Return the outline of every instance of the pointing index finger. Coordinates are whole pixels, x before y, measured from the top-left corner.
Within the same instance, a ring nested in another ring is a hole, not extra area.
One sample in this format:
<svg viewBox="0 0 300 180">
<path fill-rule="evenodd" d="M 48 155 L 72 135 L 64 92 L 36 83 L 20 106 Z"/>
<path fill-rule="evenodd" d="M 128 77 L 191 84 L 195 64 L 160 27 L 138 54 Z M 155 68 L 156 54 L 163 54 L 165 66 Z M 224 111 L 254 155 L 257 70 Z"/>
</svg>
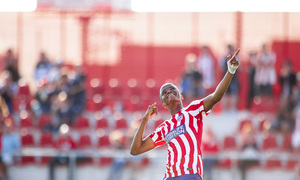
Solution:
<svg viewBox="0 0 300 180">
<path fill-rule="evenodd" d="M 156 106 L 156 102 L 154 102 L 151 106 L 151 107 Z"/>
<path fill-rule="evenodd" d="M 233 56 L 233 57 L 237 57 L 238 53 L 239 55 L 240 49 L 238 49 Z"/>
</svg>

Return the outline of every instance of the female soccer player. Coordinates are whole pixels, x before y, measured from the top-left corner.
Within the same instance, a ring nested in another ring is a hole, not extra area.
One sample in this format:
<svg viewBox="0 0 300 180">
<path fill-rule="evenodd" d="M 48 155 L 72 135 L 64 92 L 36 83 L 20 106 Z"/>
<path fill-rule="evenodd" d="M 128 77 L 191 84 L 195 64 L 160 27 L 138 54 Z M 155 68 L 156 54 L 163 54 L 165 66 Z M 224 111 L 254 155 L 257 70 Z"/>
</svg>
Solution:
<svg viewBox="0 0 300 180">
<path fill-rule="evenodd" d="M 240 63 L 237 58 L 240 49 L 238 49 L 232 57 L 228 54 L 227 61 L 228 71 L 223 78 L 213 93 L 202 99 L 191 102 L 187 107 L 183 107 L 182 101 L 183 97 L 176 86 L 170 83 L 163 84 L 160 90 L 160 97 L 165 108 L 168 108 L 171 118 L 165 121 L 159 126 L 158 126 L 154 132 L 144 139 L 142 138 L 147 123 L 157 112 L 156 102 L 149 106 L 141 122 L 133 139 L 130 153 L 133 155 L 137 155 L 143 153 L 166 143 L 168 144 L 168 155 L 165 173 L 164 180 L 189 180 L 203 180 L 204 173 L 203 172 L 203 167 L 201 147 L 203 124 L 203 120 L 215 104 L 220 101 L 227 89 Z"/>
</svg>

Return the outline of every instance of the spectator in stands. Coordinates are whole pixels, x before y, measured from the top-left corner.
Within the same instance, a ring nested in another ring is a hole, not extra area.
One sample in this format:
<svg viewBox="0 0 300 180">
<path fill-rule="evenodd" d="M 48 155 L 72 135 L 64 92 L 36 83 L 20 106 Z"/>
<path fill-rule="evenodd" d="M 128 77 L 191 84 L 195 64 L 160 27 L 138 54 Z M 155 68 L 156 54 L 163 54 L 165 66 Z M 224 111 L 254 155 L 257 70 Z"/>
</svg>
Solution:
<svg viewBox="0 0 300 180">
<path fill-rule="evenodd" d="M 293 150 L 295 152 L 300 153 L 300 105 L 298 105 L 295 109 L 295 125 L 293 130 L 292 137 L 291 141 Z"/>
<path fill-rule="evenodd" d="M 70 93 L 72 100 L 72 106 L 71 108 L 74 115 L 74 116 L 78 116 L 85 108 L 86 102 L 86 95 L 85 84 L 86 76 L 81 65 L 77 65 L 79 66 L 75 66 L 75 69 L 73 74 L 70 78 Z"/>
<path fill-rule="evenodd" d="M 212 170 L 215 165 L 217 165 L 218 161 L 218 156 L 219 150 L 218 143 L 213 131 L 212 132 L 211 125 L 209 124 L 207 124 L 205 130 L 203 134 L 202 144 L 203 156 L 203 167 L 205 172 L 205 177 L 207 180 L 211 180 L 212 178 Z"/>
<path fill-rule="evenodd" d="M 12 114 L 14 110 L 13 107 L 13 101 L 14 97 L 18 92 L 18 90 L 19 88 L 17 83 L 13 81 L 13 79 L 11 73 L 9 71 L 5 71 L 0 75 L 2 75 L 4 82 L 1 83 L 0 88 L 0 94 L 5 101 L 9 110 L 10 115 Z"/>
<path fill-rule="evenodd" d="M 72 111 L 72 103 L 73 103 L 71 94 L 70 93 L 71 89 L 71 85 L 67 74 L 63 74 L 60 78 L 58 82 L 56 82 L 56 86 L 54 98 L 51 109 L 52 109 L 52 113 L 55 117 L 54 120 L 55 118 L 58 124 L 55 126 L 58 127 L 62 124 L 66 124 L 71 125 L 75 122 L 73 122 L 74 118 L 74 115 Z"/>
<path fill-rule="evenodd" d="M 242 149 L 241 156 L 241 160 L 239 166 L 241 174 L 241 179 L 244 180 L 246 179 L 246 173 L 248 168 L 259 164 L 259 152 L 257 144 L 257 140 L 254 132 L 251 126 L 244 126 L 242 129 L 241 133 L 242 141 L 242 146 L 241 151 Z"/>
<path fill-rule="evenodd" d="M 182 94 L 185 98 L 186 100 L 190 100 L 197 97 L 203 97 L 205 94 L 205 90 L 202 84 L 202 76 L 196 68 L 195 59 L 196 61 L 196 56 L 192 54 L 188 54 L 186 57 L 185 66 L 185 70 L 181 78 L 181 88 Z"/>
<path fill-rule="evenodd" d="M 296 75 L 296 85 L 293 90 L 292 92 L 293 100 L 297 106 L 298 105 L 300 104 L 300 72 L 297 72 Z"/>
<path fill-rule="evenodd" d="M 17 81 L 21 78 L 20 77 L 18 66 L 18 59 L 14 54 L 12 49 L 8 49 L 6 53 L 6 56 L 4 58 L 4 62 L 3 60 L 4 66 L 4 70 L 7 70 L 11 74 L 13 82 L 19 82 Z"/>
<path fill-rule="evenodd" d="M 35 94 L 35 97 L 39 105 L 40 110 L 39 108 L 40 113 L 38 114 L 50 114 L 51 112 L 51 105 L 52 105 L 55 93 L 55 89 L 52 82 L 47 82 L 47 80 L 41 80 L 37 86 L 37 88 L 38 88 Z"/>
<path fill-rule="evenodd" d="M 61 61 L 58 62 L 54 64 L 54 65 L 49 72 L 48 76 L 47 77 L 48 81 L 51 82 L 55 82 L 59 81 L 60 77 L 61 79 L 62 74 L 65 74 L 66 73 L 64 69 L 64 63 Z"/>
<path fill-rule="evenodd" d="M 292 62 L 288 59 L 287 58 L 284 62 L 284 63 L 280 70 L 279 78 L 279 82 L 282 88 L 282 91 L 281 98 L 289 99 L 287 100 L 293 100 L 289 98 L 291 98 L 292 92 L 294 88 L 295 87 L 297 82 L 296 81 L 296 75 L 293 70 L 292 66 Z"/>
<path fill-rule="evenodd" d="M 232 79 L 230 84 L 223 98 L 222 103 L 223 107 L 222 105 L 224 111 L 231 110 L 236 110 L 237 106 L 237 99 L 239 92 L 239 87 L 238 72 Z M 223 57 L 222 58 L 220 61 L 223 72 L 223 76 L 227 71 L 227 55 Z M 225 54 L 233 54 L 234 52 L 234 48 L 232 45 L 228 44 L 227 47 L 227 53 Z"/>
<path fill-rule="evenodd" d="M 52 69 L 53 65 L 48 58 L 45 53 L 46 52 L 41 52 L 40 55 L 39 59 L 35 68 L 35 72 L 34 73 L 35 77 L 35 81 L 38 83 L 43 80 L 48 80 L 48 76 L 51 69 Z"/>
<path fill-rule="evenodd" d="M 215 74 L 214 65 L 214 61 L 208 46 L 202 46 L 200 54 L 198 58 L 198 71 L 202 74 L 203 80 L 203 84 L 206 89 L 210 89 L 210 88 L 214 87 L 215 83 Z"/>
<path fill-rule="evenodd" d="M 55 157 L 53 157 L 49 164 L 49 176 L 50 180 L 54 180 L 55 178 L 55 170 L 57 165 L 64 165 L 72 166 L 70 159 L 70 155 L 71 151 L 76 149 L 76 144 L 69 132 L 69 126 L 66 124 L 64 124 L 60 126 L 59 132 L 59 136 L 55 142 L 54 143 L 55 148 L 59 150 L 59 154 Z M 83 162 L 87 159 L 79 154 L 77 154 L 76 157 L 74 166 L 78 163 Z"/>
<path fill-rule="evenodd" d="M 21 148 L 21 144 L 19 136 L 15 133 L 13 132 L 11 119 L 5 119 L 3 125 L 1 128 L 3 133 L 1 138 L 2 148 L 1 152 L 2 156 L 1 155 L 2 161 L 3 162 L 0 166 L 1 166 L 0 170 L 2 171 L 0 174 L 2 174 L 3 177 L 2 178 L 3 180 L 7 180 L 9 179 L 8 168 L 15 163 L 16 160 L 14 156 L 15 154 L 20 153 Z"/>
<path fill-rule="evenodd" d="M 127 161 L 125 157 L 125 154 L 121 153 L 116 153 L 114 159 L 113 163 L 112 163 L 111 167 L 107 180 L 118 180 L 122 179 L 122 175 L 125 165 Z M 110 138 L 114 149 L 122 150 L 126 149 L 126 136 L 120 131 L 116 130 L 112 132 L 111 131 Z"/>
<path fill-rule="evenodd" d="M 251 107 L 252 102 L 254 97 L 255 97 L 256 88 L 254 80 L 255 75 L 256 63 L 256 52 L 250 52 L 249 57 L 249 68 L 248 72 L 249 84 L 248 95 L 247 104 L 247 108 L 250 109 Z"/>
<path fill-rule="evenodd" d="M 266 44 L 263 44 L 262 47 L 261 52 L 258 53 L 256 63 L 257 63 L 255 71 L 255 82 L 258 87 L 258 94 L 261 95 L 268 96 L 272 96 L 273 90 L 272 86 L 276 83 L 276 75 L 275 66 L 276 58 L 276 54 L 270 50 L 268 48 Z"/>
<path fill-rule="evenodd" d="M 291 130 L 292 132 L 294 125 L 295 121 L 294 120 L 294 113 L 295 106 L 294 102 L 289 99 L 285 98 L 281 98 L 279 106 L 276 112 L 276 115 L 275 120 L 272 125 L 272 129 L 279 132 L 286 131 L 287 125 L 290 132 Z"/>
</svg>

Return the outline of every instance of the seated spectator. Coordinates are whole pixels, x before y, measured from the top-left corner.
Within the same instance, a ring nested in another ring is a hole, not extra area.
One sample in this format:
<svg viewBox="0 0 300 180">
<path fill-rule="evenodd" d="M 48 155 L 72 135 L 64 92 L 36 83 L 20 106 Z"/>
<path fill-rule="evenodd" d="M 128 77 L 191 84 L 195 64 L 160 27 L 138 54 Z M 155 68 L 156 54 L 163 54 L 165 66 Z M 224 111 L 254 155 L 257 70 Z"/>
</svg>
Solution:
<svg viewBox="0 0 300 180">
<path fill-rule="evenodd" d="M 122 174 L 126 164 L 126 159 L 122 153 L 117 153 L 119 154 L 115 154 L 114 160 L 111 166 L 107 180 L 117 180 L 122 179 Z M 117 149 L 121 150 L 126 148 L 126 141 L 124 141 L 126 137 L 121 131 L 116 130 L 112 132 L 111 131 L 110 137 L 112 144 L 115 149 Z"/>
<path fill-rule="evenodd" d="M 259 152 L 257 144 L 257 142 L 255 134 L 250 126 L 243 126 L 246 128 L 243 128 L 241 133 L 242 139 L 242 145 L 241 160 L 239 166 L 241 174 L 241 179 L 243 180 L 247 179 L 246 178 L 247 169 L 252 166 L 258 165 L 259 163 Z"/>
<path fill-rule="evenodd" d="M 51 106 L 55 92 L 55 90 L 53 86 L 53 83 L 49 82 L 48 82 L 45 80 L 42 81 L 41 80 L 37 87 L 38 88 L 35 94 L 35 97 L 38 103 L 39 107 L 39 111 L 42 111 L 38 114 L 50 114 L 51 112 Z"/>
<path fill-rule="evenodd" d="M 85 84 L 86 76 L 84 72 L 83 71 L 82 66 L 76 66 L 74 71 L 73 76 L 70 77 L 70 94 L 72 97 L 72 106 L 71 108 L 75 116 L 77 116 L 85 109 L 86 97 Z"/>
<path fill-rule="evenodd" d="M 60 62 L 55 63 L 50 70 L 48 74 L 47 79 L 50 82 L 55 82 L 59 81 L 59 80 L 61 77 L 64 72 L 65 74 L 63 67 L 64 69 L 64 63 L 62 61 L 58 61 Z"/>
<path fill-rule="evenodd" d="M 295 110 L 295 125 L 293 130 L 291 142 L 292 144 L 293 151 L 297 153 L 300 153 L 300 107 L 299 104 Z"/>
<path fill-rule="evenodd" d="M 34 73 L 35 77 L 35 81 L 38 83 L 43 80 L 47 80 L 48 78 L 49 73 L 53 66 L 44 52 L 41 52 L 40 55 L 39 59 L 35 68 L 35 72 Z"/>
<path fill-rule="evenodd" d="M 74 114 L 72 110 L 73 98 L 70 93 L 71 89 L 71 85 L 67 74 L 63 74 L 60 78 L 58 82 L 56 82 L 55 91 L 53 97 L 54 100 L 52 101 L 51 112 L 54 115 L 55 127 L 59 127 L 61 125 L 65 123 L 65 124 L 72 125 L 75 118 L 74 119 Z"/>
<path fill-rule="evenodd" d="M 19 70 L 18 65 L 18 59 L 14 54 L 12 49 L 8 49 L 6 53 L 6 56 L 4 58 L 4 62 L 3 60 L 4 66 L 4 70 L 8 71 L 8 73 L 9 71 L 12 77 L 12 81 L 16 83 L 17 83 L 20 78 Z"/>
<path fill-rule="evenodd" d="M 60 164 L 61 165 L 65 164 L 69 166 L 71 166 L 70 161 L 70 153 L 71 151 L 76 149 L 76 144 L 73 139 L 69 133 L 69 129 L 68 125 L 64 124 L 60 126 L 59 132 L 59 136 L 57 140 L 54 143 L 55 148 L 59 150 L 59 154 L 50 161 L 49 166 L 49 176 L 50 180 L 54 180 L 55 178 L 55 172 L 56 166 Z M 81 156 L 78 153 L 76 156 L 75 164 L 85 161 L 86 158 Z"/>
<path fill-rule="evenodd" d="M 17 96 L 18 90 L 19 88 L 17 83 L 13 81 L 11 73 L 8 71 L 4 71 L 2 74 L 2 76 L 4 80 L 0 86 L 0 94 L 5 101 L 9 110 L 10 115 L 13 114 L 14 111 L 13 106 L 13 99 L 16 94 Z"/>
<path fill-rule="evenodd" d="M 256 56 L 256 52 L 250 52 L 249 55 L 249 67 L 248 71 L 249 85 L 248 95 L 247 104 L 247 108 L 250 109 L 252 104 L 253 98 L 254 98 L 256 94 L 255 94 L 257 86 L 256 88 L 254 81 L 255 74 L 256 58 L 257 60 Z"/>
<path fill-rule="evenodd" d="M 291 61 L 288 59 L 287 58 L 284 62 L 284 63 L 280 70 L 279 78 L 279 82 L 282 88 L 282 98 L 290 98 L 291 95 L 293 90 L 296 85 L 296 75 L 293 70 L 292 67 Z"/>
<path fill-rule="evenodd" d="M 1 143 L 2 143 L 1 157 L 0 170 L 0 175 L 2 175 L 2 179 L 4 180 L 8 180 L 9 179 L 8 168 L 13 165 L 16 161 L 16 160 L 14 157 L 15 154 L 20 153 L 21 149 L 21 144 L 19 136 L 15 133 L 14 132 L 12 128 L 12 122 L 10 122 L 10 119 L 6 119 L 1 127 L 2 131 Z"/>
<path fill-rule="evenodd" d="M 291 101 L 290 100 L 285 98 L 281 98 L 281 101 L 279 106 L 277 110 L 275 120 L 272 125 L 272 129 L 278 132 L 281 132 L 287 128 L 287 125 L 290 132 L 291 130 L 292 132 L 294 125 L 295 121 L 294 120 L 294 115 L 293 113 L 295 108 L 295 104 Z"/>
</svg>

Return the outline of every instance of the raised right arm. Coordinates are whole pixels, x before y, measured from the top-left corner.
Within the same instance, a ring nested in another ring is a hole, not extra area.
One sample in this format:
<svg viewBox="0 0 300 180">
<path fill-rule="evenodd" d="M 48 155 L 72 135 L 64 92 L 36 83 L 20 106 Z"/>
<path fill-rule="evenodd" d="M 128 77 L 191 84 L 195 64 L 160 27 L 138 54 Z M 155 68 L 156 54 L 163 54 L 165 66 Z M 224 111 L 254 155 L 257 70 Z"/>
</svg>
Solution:
<svg viewBox="0 0 300 180">
<path fill-rule="evenodd" d="M 148 121 L 154 114 L 157 114 L 157 111 L 156 102 L 148 107 L 147 111 L 140 124 L 133 138 L 133 140 L 130 149 L 130 154 L 134 155 L 138 155 L 150 150 L 154 148 L 155 146 L 153 140 L 149 137 L 143 139 L 143 135 Z"/>
</svg>

